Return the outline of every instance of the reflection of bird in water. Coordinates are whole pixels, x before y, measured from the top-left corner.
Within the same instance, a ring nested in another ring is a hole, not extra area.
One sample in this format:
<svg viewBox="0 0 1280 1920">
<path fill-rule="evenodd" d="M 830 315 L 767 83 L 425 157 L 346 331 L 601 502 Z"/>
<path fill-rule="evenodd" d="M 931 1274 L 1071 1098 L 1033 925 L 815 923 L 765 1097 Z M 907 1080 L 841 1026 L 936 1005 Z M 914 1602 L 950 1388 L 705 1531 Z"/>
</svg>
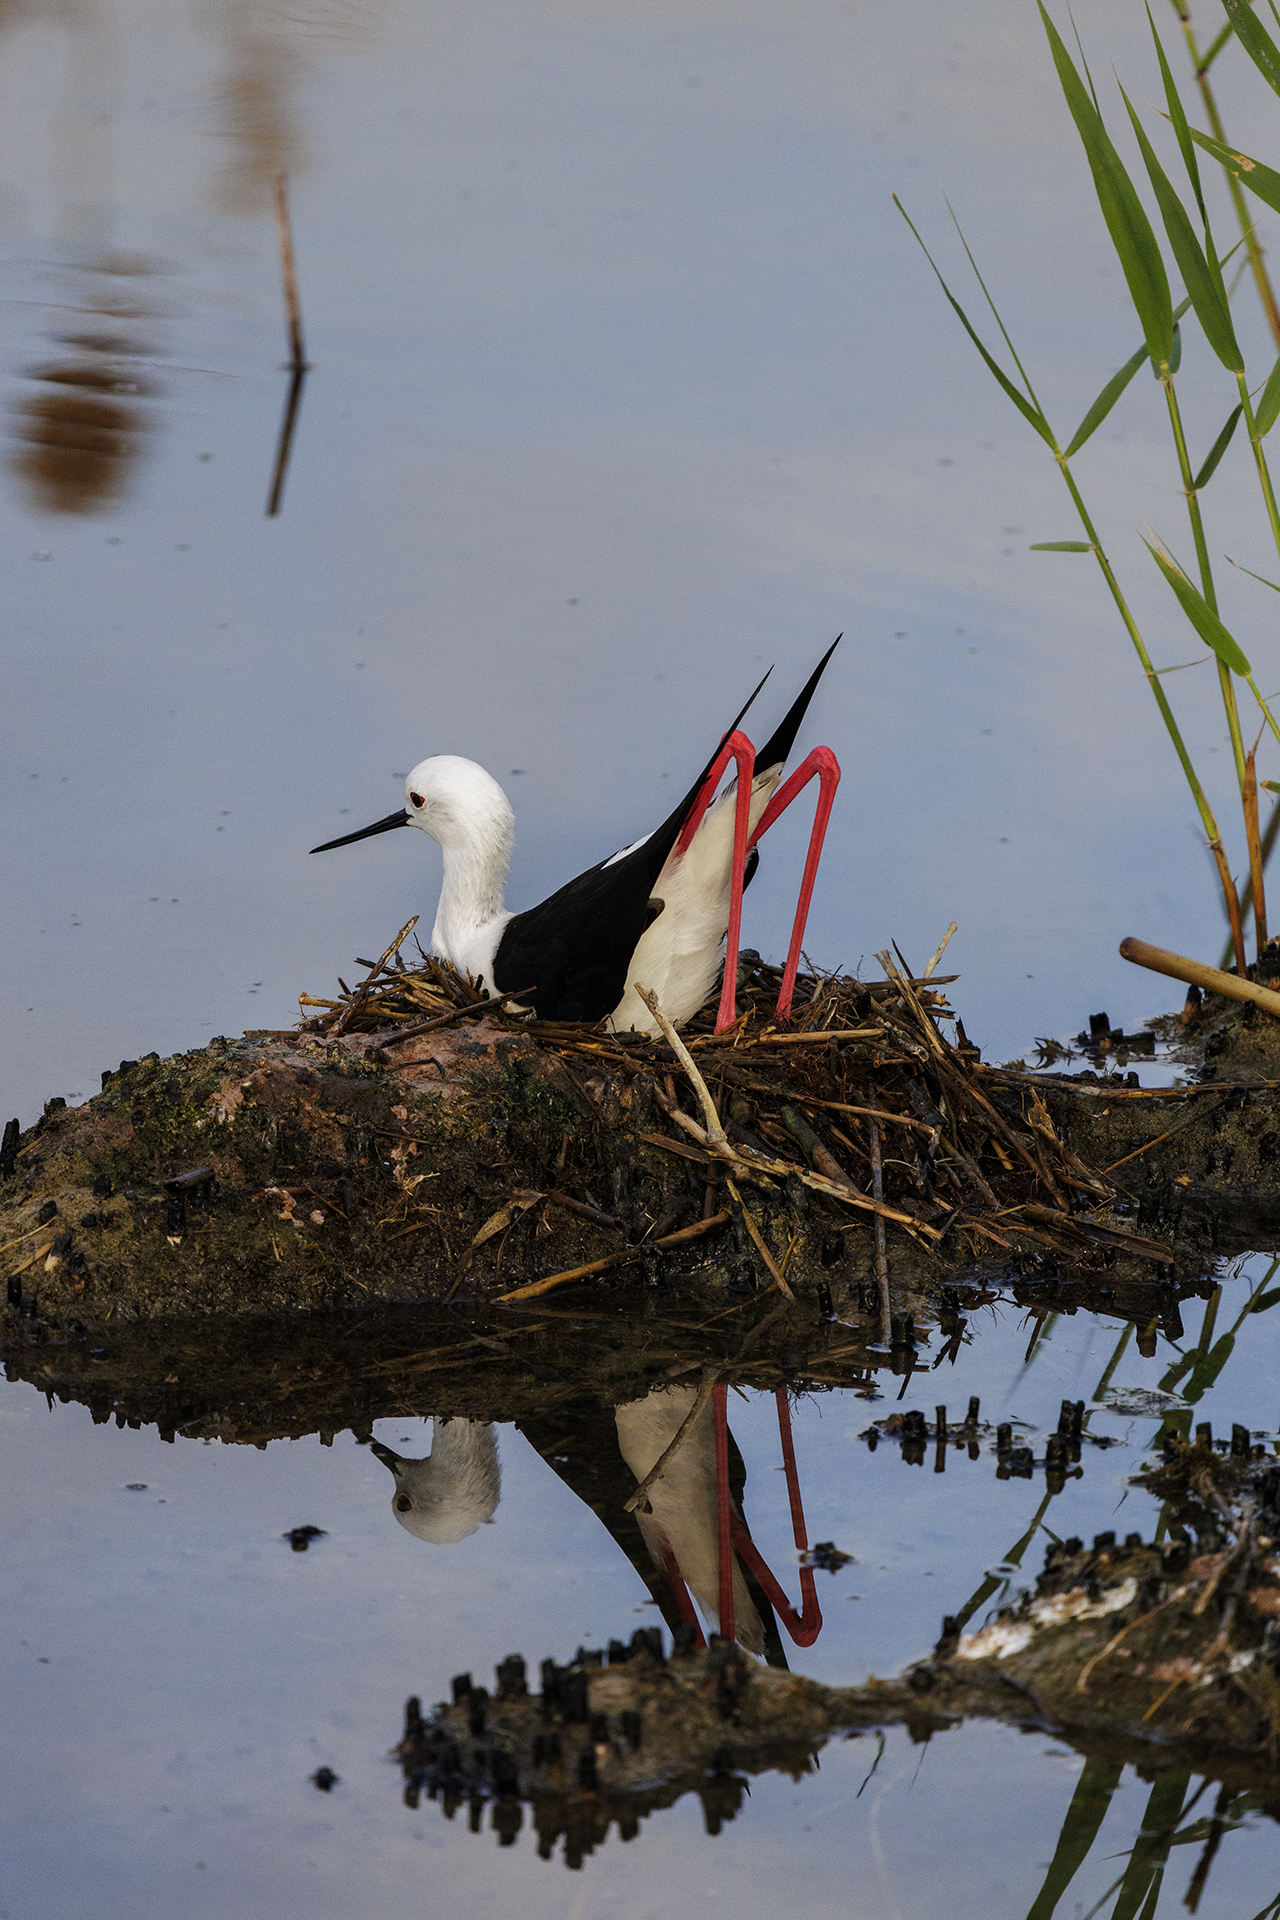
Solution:
<svg viewBox="0 0 1280 1920">
<path fill-rule="evenodd" d="M 514 830 L 513 810 L 498 783 L 476 763 L 450 754 L 424 759 L 407 777 L 405 807 L 375 824 L 311 850 L 324 851 L 396 828 L 417 825 L 438 841 L 444 853 L 443 883 L 432 936 L 433 949 L 493 996 L 537 988 L 534 1010 L 541 1018 L 596 1021 L 607 1017 L 615 1028 L 657 1032 L 653 1016 L 634 991 L 637 981 L 656 993 L 669 1019 L 685 1022 L 701 1007 L 722 965 L 734 874 L 736 779 L 712 804 L 689 837 L 685 835 L 714 759 L 667 820 L 653 832 L 570 881 L 538 906 L 514 915 L 502 905 Z M 754 762 L 748 831 L 755 832 L 781 779 L 784 764 L 832 648 L 828 652 Z M 755 868 L 754 851 L 747 862 L 746 880 Z"/>
<path fill-rule="evenodd" d="M 674 1589 L 682 1579 L 707 1618 L 715 1620 L 719 1609 L 719 1557 L 714 1410 L 708 1400 L 674 1457 L 647 1491 L 648 1513 L 642 1504 L 636 1515 L 654 1564 L 664 1569 Z M 620 1450 L 639 1483 L 675 1437 L 698 1395 L 693 1387 L 671 1387 L 653 1391 L 643 1399 L 615 1409 Z M 751 1653 L 764 1654 L 765 1630 L 736 1553 L 733 1557 L 734 1620 L 737 1640 Z"/>
<path fill-rule="evenodd" d="M 491 1423 L 464 1419 L 434 1420 L 432 1448 L 426 1459 L 404 1458 L 374 1439 L 370 1448 L 396 1478 L 391 1506 L 399 1523 L 418 1538 L 434 1544 L 457 1544 L 490 1520 L 500 1500 L 500 1470 L 496 1440 Z"/>
</svg>

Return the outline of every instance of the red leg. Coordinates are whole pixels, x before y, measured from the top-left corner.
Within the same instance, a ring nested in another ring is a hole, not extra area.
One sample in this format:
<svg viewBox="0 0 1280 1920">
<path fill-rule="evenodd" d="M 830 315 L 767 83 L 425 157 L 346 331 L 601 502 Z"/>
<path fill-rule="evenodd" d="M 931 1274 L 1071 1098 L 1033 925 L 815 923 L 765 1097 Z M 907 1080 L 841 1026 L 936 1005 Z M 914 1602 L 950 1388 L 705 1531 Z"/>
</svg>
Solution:
<svg viewBox="0 0 1280 1920">
<path fill-rule="evenodd" d="M 788 1020 L 814 882 L 837 785 L 840 779 L 840 768 L 833 751 L 821 746 L 814 749 L 802 764 L 775 793 L 747 845 L 748 852 L 815 774 L 819 778 L 820 789 L 783 981 L 777 1004 L 777 1015 L 780 1020 Z M 734 952 L 736 972 L 736 945 Z"/>
</svg>

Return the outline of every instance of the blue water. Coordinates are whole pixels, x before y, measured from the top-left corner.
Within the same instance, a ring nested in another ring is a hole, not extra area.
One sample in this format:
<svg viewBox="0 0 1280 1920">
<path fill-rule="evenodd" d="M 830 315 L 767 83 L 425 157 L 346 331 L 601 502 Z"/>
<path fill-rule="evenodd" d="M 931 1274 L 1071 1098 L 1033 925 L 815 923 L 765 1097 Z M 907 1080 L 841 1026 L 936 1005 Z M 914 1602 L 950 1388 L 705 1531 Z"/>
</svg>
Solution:
<svg viewBox="0 0 1280 1920">
<path fill-rule="evenodd" d="M 386 1470 L 350 1434 L 246 1447 L 94 1425 L 85 1408 L 47 1404 L 32 1385 L 0 1388 L 6 1551 L 0 1581 L 7 1731 L 0 1762 L 6 1849 L 4 1909 L 18 1920 L 254 1910 L 389 1917 L 423 1894 L 459 1914 L 517 1898 L 537 1912 L 685 1915 L 720 1900 L 763 1914 L 788 1886 L 817 1909 L 935 1917 L 974 1909 L 1018 1920 L 1032 1905 L 1082 1762 L 1051 1736 L 971 1725 L 919 1746 L 891 1731 L 871 1785 L 856 1799 L 878 1738 L 830 1744 L 809 1777 L 758 1776 L 736 1820 L 709 1839 L 696 1797 L 651 1816 L 629 1848 L 612 1835 L 569 1888 L 526 1829 L 510 1852 L 429 1802 L 408 1811 L 390 1758 L 408 1693 L 438 1700 L 461 1670 L 481 1681 L 507 1652 L 562 1659 L 659 1619 L 642 1583 L 605 1528 L 513 1426 L 498 1429 L 503 1495 L 493 1521 L 455 1547 L 429 1547 L 395 1525 Z M 1082 1316 L 1057 1321 L 1024 1366 L 1029 1329 L 1011 1303 L 976 1314 L 956 1363 L 914 1373 L 900 1402 L 892 1374 L 875 1400 L 847 1390 L 798 1400 L 792 1415 L 809 1541 L 829 1538 L 853 1560 L 816 1578 L 824 1626 L 811 1649 L 787 1648 L 792 1668 L 835 1683 L 891 1671 L 930 1648 L 944 1613 L 960 1612 L 994 1567 L 1004 1570 L 974 1624 L 1038 1573 L 1050 1537 L 1154 1530 L 1155 1502 L 1129 1485 L 1160 1422 L 1139 1397 L 1163 1393 L 1178 1355 L 1163 1341 L 1150 1361 L 1126 1344 L 1102 1399 L 1095 1397 L 1121 1330 Z M 955 1449 L 942 1472 L 906 1464 L 891 1441 L 870 1452 L 859 1434 L 895 1407 L 962 1411 L 975 1392 L 987 1421 L 1014 1420 L 1038 1452 L 1065 1396 L 1090 1407 L 1084 1473 L 1046 1506 L 1018 1567 L 1009 1563 L 1046 1497 L 1043 1477 L 1000 1480 L 990 1434 L 976 1461 Z M 756 1542 L 786 1590 L 800 1597 L 772 1395 L 730 1396 L 730 1424 L 747 1466 L 745 1508 Z M 1195 1418 L 1247 1424 L 1275 1447 L 1278 1317 L 1252 1316 Z M 1201 1906 L 1206 1915 L 1255 1914 L 1277 1891 L 1273 1826 L 1253 1813 L 1226 1835 Z M 1149 1789 L 1128 1770 L 1073 1892 L 1085 1912 L 1115 1878 L 1117 1851 L 1132 1844 Z M 1269 1264 L 1255 1261 L 1223 1284 L 1214 1338 L 1236 1321 Z M 382 1420 L 376 1436 L 406 1456 L 428 1452 L 427 1421 Z M 1199 1852 L 1191 1843 L 1175 1848 L 1159 1913 L 1174 1912 Z M 302 1555 L 281 1534 L 306 1523 L 325 1530 Z M 1202 1307 L 1188 1302 L 1186 1352 L 1198 1345 Z M 309 1780 L 324 1765 L 340 1777 L 328 1796 Z"/>
</svg>

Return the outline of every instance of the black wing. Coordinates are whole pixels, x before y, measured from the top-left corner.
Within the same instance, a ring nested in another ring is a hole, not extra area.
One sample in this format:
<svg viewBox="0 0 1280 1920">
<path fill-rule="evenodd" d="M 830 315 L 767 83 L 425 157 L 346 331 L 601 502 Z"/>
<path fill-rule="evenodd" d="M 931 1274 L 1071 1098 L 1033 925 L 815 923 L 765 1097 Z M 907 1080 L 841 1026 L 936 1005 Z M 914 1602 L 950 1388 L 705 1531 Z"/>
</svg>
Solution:
<svg viewBox="0 0 1280 1920">
<path fill-rule="evenodd" d="M 632 954 L 651 920 L 650 897 L 659 875 L 700 792 L 715 758 L 713 753 L 691 788 L 664 823 L 631 853 L 588 869 L 533 909 L 512 917 L 495 952 L 493 989 L 498 994 L 538 986 L 536 1010 L 540 1018 L 593 1021 L 606 1017 L 622 999 Z M 834 645 L 817 668 L 765 749 L 773 758 L 756 757 L 761 771 L 785 758 Z M 763 685 L 763 679 L 717 745 L 716 753 L 738 725 Z"/>
</svg>

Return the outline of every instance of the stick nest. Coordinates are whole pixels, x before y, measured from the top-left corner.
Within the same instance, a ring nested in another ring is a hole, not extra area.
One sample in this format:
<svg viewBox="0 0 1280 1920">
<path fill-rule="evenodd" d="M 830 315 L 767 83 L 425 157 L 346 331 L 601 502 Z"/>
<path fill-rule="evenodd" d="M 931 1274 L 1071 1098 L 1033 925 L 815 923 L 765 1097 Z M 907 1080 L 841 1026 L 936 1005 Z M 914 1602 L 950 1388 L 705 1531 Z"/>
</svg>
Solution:
<svg viewBox="0 0 1280 1920">
<path fill-rule="evenodd" d="M 639 1138 L 695 1165 L 709 1186 L 703 1219 L 713 1217 L 712 1188 L 728 1202 L 729 1216 L 749 1233 L 770 1277 L 786 1292 L 786 1234 L 765 1243 L 739 1189 L 751 1186 L 765 1203 L 766 1230 L 780 1210 L 806 1211 L 816 1194 L 837 1223 L 874 1226 L 883 1291 L 886 1233 L 905 1234 L 932 1252 L 961 1235 L 970 1256 L 1048 1248 L 1088 1265 L 1125 1253 L 1147 1262 L 1170 1260 L 1169 1246 L 1128 1232 L 1108 1216 L 1119 1189 L 1079 1159 L 1059 1135 L 1033 1078 L 985 1066 L 942 989 L 956 976 L 918 980 L 884 952 L 885 979 L 868 983 L 837 973 L 799 976 L 792 1020 L 782 1025 L 775 1016 L 782 971 L 748 950 L 740 957 L 735 1024 L 717 1035 L 715 996 L 683 1027 L 681 1049 L 671 1039 L 605 1032 L 604 1026 L 532 1020 L 497 1009 L 449 967 L 422 952 L 415 966 L 399 957 L 412 922 L 352 988 L 341 980 L 339 998 L 299 997 L 307 1032 L 363 1037 L 373 1059 L 394 1067 L 401 1043 L 476 1015 L 529 1038 L 560 1063 L 600 1108 L 612 1091 L 642 1084 L 644 1109 L 656 1124 Z"/>
</svg>

